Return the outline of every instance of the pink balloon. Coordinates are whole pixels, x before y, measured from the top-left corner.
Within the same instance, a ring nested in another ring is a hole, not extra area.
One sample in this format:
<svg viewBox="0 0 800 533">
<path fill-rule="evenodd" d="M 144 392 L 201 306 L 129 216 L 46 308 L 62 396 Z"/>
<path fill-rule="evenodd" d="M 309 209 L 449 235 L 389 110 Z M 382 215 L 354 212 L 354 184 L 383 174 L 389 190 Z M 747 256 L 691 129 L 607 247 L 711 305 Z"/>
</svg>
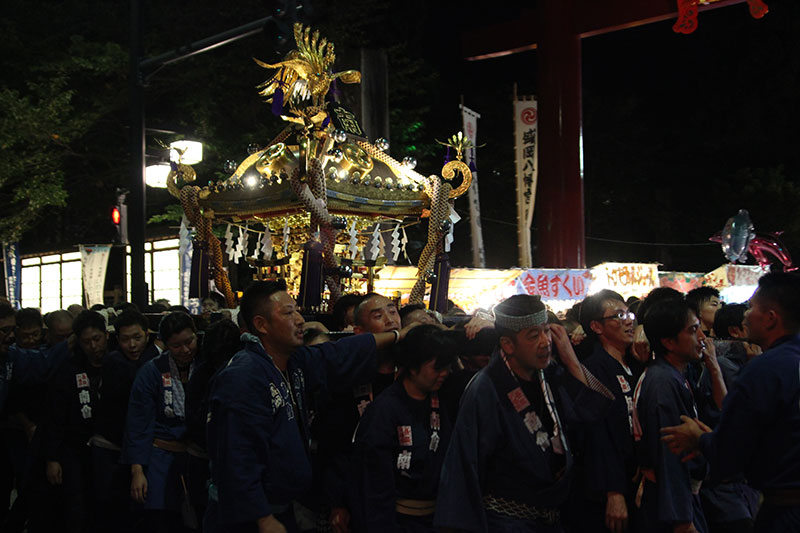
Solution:
<svg viewBox="0 0 800 533">
<path fill-rule="evenodd" d="M 783 271 L 792 271 L 798 269 L 793 264 L 790 254 L 778 237 L 782 231 L 770 234 L 762 233 L 757 233 L 752 239 L 749 244 L 748 250 L 753 256 L 762 268 L 770 268 L 770 259 L 764 254 L 768 253 L 779 259 L 783 266 Z"/>
</svg>

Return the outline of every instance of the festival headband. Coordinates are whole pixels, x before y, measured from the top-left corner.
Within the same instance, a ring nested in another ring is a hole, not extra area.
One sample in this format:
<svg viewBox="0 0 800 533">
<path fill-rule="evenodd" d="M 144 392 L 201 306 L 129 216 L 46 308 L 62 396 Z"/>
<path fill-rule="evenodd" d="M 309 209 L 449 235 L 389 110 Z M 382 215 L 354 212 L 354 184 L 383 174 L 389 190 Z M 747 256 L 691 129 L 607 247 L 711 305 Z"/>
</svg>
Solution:
<svg viewBox="0 0 800 533">
<path fill-rule="evenodd" d="M 522 316 L 515 316 L 507 315 L 496 310 L 493 311 L 496 326 L 516 332 L 535 326 L 540 326 L 547 323 L 548 316 L 546 308 L 535 313 Z"/>
</svg>

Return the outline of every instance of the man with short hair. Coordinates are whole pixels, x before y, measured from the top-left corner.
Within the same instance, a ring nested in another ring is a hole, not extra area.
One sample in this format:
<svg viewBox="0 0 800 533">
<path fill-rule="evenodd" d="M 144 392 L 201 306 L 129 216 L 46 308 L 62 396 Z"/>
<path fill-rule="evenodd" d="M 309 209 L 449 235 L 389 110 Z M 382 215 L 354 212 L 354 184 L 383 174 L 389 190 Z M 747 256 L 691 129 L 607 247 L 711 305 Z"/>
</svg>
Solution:
<svg viewBox="0 0 800 533">
<path fill-rule="evenodd" d="M 24 461 L 19 461 L 18 454 L 10 452 L 9 445 L 15 439 L 24 443 L 32 437 L 33 426 L 29 426 L 27 436 L 17 428 L 9 418 L 9 412 L 16 409 L 6 405 L 12 387 L 18 391 L 20 387 L 41 386 L 71 353 L 67 342 L 62 342 L 47 349 L 40 345 L 26 350 L 15 344 L 15 310 L 7 303 L 0 303 L 0 414 L 0 469 L 0 501 L 8 502 L 15 476 L 20 479 L 23 474 Z M 5 520 L 9 505 L 0 505 L 0 524 Z"/>
<path fill-rule="evenodd" d="M 52 346 L 68 338 L 72 333 L 73 316 L 67 311 L 62 309 L 50 312 L 45 317 L 45 324 L 47 328 L 46 337 L 46 342 L 48 346 Z"/>
<path fill-rule="evenodd" d="M 167 348 L 166 352 L 142 365 L 136 375 L 130 392 L 122 451 L 122 461 L 130 466 L 131 479 L 130 490 L 131 499 L 144 506 L 145 524 L 149 531 L 181 531 L 181 505 L 184 493 L 181 480 L 186 471 L 187 453 L 184 439 L 186 433 L 185 388 L 196 366 L 195 357 L 198 351 L 198 338 L 195 324 L 191 316 L 176 310 L 164 316 L 159 323 L 159 336 Z"/>
<path fill-rule="evenodd" d="M 594 530 L 601 531 L 604 526 L 613 533 L 627 530 L 634 508 L 635 487 L 633 481 L 637 468 L 633 435 L 633 391 L 643 370 L 642 364 L 630 354 L 636 324 L 634 314 L 630 312 L 621 295 L 609 290 L 603 290 L 583 300 L 580 312 L 581 324 L 589 339 L 594 342 L 594 351 L 584 362 L 587 369 L 614 394 L 615 398 L 613 405 L 602 419 L 586 425 L 586 438 L 584 454 L 584 470 L 589 498 L 583 507 L 582 520 Z"/>
<path fill-rule="evenodd" d="M 441 323 L 433 314 L 433 312 L 426 309 L 423 303 L 417 304 L 410 304 L 403 307 L 399 312 L 403 326 L 413 323 L 428 324 L 441 325 Z"/>
<path fill-rule="evenodd" d="M 95 431 L 90 441 L 94 470 L 94 480 L 98 502 L 97 507 L 97 525 L 100 530 L 117 530 L 129 521 L 129 506 L 130 468 L 120 462 L 130 392 L 137 372 L 144 364 L 158 355 L 158 349 L 150 341 L 147 318 L 133 308 L 127 308 L 114 321 L 118 349 L 108 354 L 105 358 L 103 409 L 98 413 Z"/>
<path fill-rule="evenodd" d="M 366 531 L 433 531 L 433 518 L 441 468 L 452 429 L 452 423 L 437 394 L 458 357 L 460 334 L 453 331 L 442 332 L 436 325 L 426 324 L 411 331 L 396 352 L 401 370 L 397 380 L 367 408 L 354 437 L 354 524 Z"/>
<path fill-rule="evenodd" d="M 107 335 L 105 319 L 98 313 L 93 311 L 83 311 L 74 320 L 73 329 L 77 339 L 75 353 L 59 367 L 49 385 L 49 407 L 43 430 L 43 454 L 46 461 L 46 473 L 48 482 L 54 486 L 62 486 L 65 520 L 68 530 L 80 531 L 94 522 L 94 500 L 91 452 L 87 444 L 94 433 L 98 415 L 102 408 L 103 397 L 105 389 L 104 376 L 104 358 L 107 352 Z"/>
<path fill-rule="evenodd" d="M 762 350 L 760 346 L 750 341 L 748 328 L 744 323 L 744 316 L 748 308 L 747 304 L 728 304 L 717 311 L 714 323 L 714 330 L 717 336 L 714 342 L 720 365 L 726 385 L 730 389 L 739 372 L 754 357 L 761 354 Z"/>
<path fill-rule="evenodd" d="M 18 311 L 16 315 L 16 326 L 15 337 L 17 345 L 21 348 L 26 349 L 39 347 L 43 341 L 43 337 L 44 323 L 40 311 L 35 308 L 23 308 Z"/>
<path fill-rule="evenodd" d="M 332 326 L 334 331 L 351 331 L 354 325 L 354 311 L 356 306 L 361 302 L 364 297 L 362 294 L 345 294 L 338 299 L 334 305 L 332 315 L 333 322 Z"/>
<path fill-rule="evenodd" d="M 495 307 L 495 327 L 499 336 L 499 344 L 487 367 L 479 372 L 465 391 L 441 474 L 434 523 L 437 527 L 471 531 L 523 531 L 562 532 L 559 507 L 566 501 L 573 469 L 573 456 L 566 425 L 573 421 L 599 416 L 610 404 L 614 396 L 579 363 L 564 328 L 548 322 L 547 310 L 539 298 L 527 295 L 515 295 Z M 552 364 L 552 343 L 557 346 L 561 364 Z"/>
<path fill-rule="evenodd" d="M 348 492 L 351 485 L 351 468 L 352 438 L 361 417 L 368 405 L 394 382 L 395 366 L 392 349 L 378 351 L 377 358 L 377 371 L 366 375 L 350 388 L 333 393 L 320 409 L 315 418 L 312 430 L 314 437 L 318 443 L 317 468 L 322 474 L 322 506 L 331 506 L 330 521 L 335 533 L 341 533 L 346 530 L 350 515 L 348 508 Z M 369 333 L 378 334 L 401 330 L 401 319 L 395 302 L 377 293 L 371 293 L 363 296 L 353 310 L 353 331 L 357 334 Z"/>
<path fill-rule="evenodd" d="M 311 484 L 311 468 L 308 455 L 309 439 L 307 392 L 318 387 L 342 391 L 373 376 L 377 365 L 377 350 L 389 346 L 405 336 L 406 330 L 396 330 L 368 335 L 357 335 L 332 343 L 303 346 L 303 319 L 283 282 L 256 282 L 246 290 L 240 308 L 250 333 L 244 335 L 247 344 L 213 380 L 209 399 L 208 448 L 211 463 L 212 483 L 205 523 L 207 531 L 292 531 L 295 527 L 292 509 L 293 500 L 307 491 Z"/>
<path fill-rule="evenodd" d="M 664 428 L 664 440 L 676 454 L 699 450 L 711 465 L 711 479 L 725 479 L 739 472 L 743 473 L 753 487 L 763 491 L 764 501 L 756 518 L 755 532 L 800 531 L 800 398 L 800 278 L 790 273 L 770 273 L 761 278 L 744 319 L 751 339 L 764 349 L 764 353 L 751 361 L 741 372 L 725 402 L 720 420 L 713 432 L 687 415 L 681 418 L 684 424 Z"/>
<path fill-rule="evenodd" d="M 644 328 L 655 356 L 637 385 L 634 400 L 640 428 L 636 428 L 636 437 L 641 440 L 639 450 L 641 509 L 642 531 L 679 533 L 708 531 L 698 494 L 701 481 L 705 478 L 706 466 L 703 461 L 683 462 L 669 451 L 660 438 L 660 427 L 674 425 L 685 415 L 697 417 L 697 408 L 692 391 L 684 375 L 690 362 L 700 360 L 706 347 L 706 339 L 694 310 L 686 300 L 668 299 L 653 305 L 646 314 Z"/>
<path fill-rule="evenodd" d="M 717 311 L 721 308 L 720 294 L 718 289 L 708 286 L 704 286 L 693 289 L 686 294 L 686 299 L 691 305 L 697 309 L 702 331 L 706 337 L 715 337 L 714 322 Z"/>
</svg>

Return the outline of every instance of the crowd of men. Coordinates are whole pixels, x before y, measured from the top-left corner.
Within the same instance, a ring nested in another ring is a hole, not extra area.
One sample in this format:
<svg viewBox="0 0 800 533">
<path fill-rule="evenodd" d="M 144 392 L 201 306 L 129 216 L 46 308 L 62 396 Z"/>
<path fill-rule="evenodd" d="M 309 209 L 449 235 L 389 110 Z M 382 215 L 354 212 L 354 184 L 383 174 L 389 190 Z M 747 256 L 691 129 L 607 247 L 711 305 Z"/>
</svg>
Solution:
<svg viewBox="0 0 800 533">
<path fill-rule="evenodd" d="M 800 276 L 774 272 L 763 277 L 748 304 L 721 304 L 717 290 L 703 287 L 685 294 L 661 287 L 638 301 L 605 289 L 585 299 L 559 319 L 537 296 L 515 295 L 486 312 L 467 317 L 456 308 L 444 316 L 416 304 L 403 307 L 381 294 L 347 295 L 338 300 L 332 315 L 306 321 L 282 281 L 253 282 L 234 310 L 219 312 L 220 302 L 208 299 L 200 316 L 178 307 L 140 311 L 131 304 L 88 310 L 76 306 L 45 314 L 0 303 L 0 517 L 2 531 L 293 532 L 304 531 L 697 532 L 800 531 Z"/>
</svg>

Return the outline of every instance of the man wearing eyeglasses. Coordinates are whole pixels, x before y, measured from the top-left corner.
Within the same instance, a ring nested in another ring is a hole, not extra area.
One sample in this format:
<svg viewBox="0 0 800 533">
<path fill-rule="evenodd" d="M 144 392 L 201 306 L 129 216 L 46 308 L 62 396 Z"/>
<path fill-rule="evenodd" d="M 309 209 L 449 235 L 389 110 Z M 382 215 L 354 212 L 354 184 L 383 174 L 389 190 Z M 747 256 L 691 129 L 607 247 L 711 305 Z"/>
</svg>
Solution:
<svg viewBox="0 0 800 533">
<path fill-rule="evenodd" d="M 643 369 L 641 364 L 630 352 L 636 324 L 634 314 L 630 312 L 621 295 L 613 291 L 604 290 L 585 299 L 581 307 L 580 322 L 589 340 L 594 340 L 594 350 L 584 363 L 587 369 L 613 393 L 615 398 L 612 406 L 603 418 L 586 425 L 585 468 L 587 497 L 582 516 L 590 530 L 603 531 L 603 526 L 614 533 L 624 531 L 628 528 L 635 490 L 632 480 L 635 475 L 637 467 L 633 446 L 633 391 Z"/>
</svg>

